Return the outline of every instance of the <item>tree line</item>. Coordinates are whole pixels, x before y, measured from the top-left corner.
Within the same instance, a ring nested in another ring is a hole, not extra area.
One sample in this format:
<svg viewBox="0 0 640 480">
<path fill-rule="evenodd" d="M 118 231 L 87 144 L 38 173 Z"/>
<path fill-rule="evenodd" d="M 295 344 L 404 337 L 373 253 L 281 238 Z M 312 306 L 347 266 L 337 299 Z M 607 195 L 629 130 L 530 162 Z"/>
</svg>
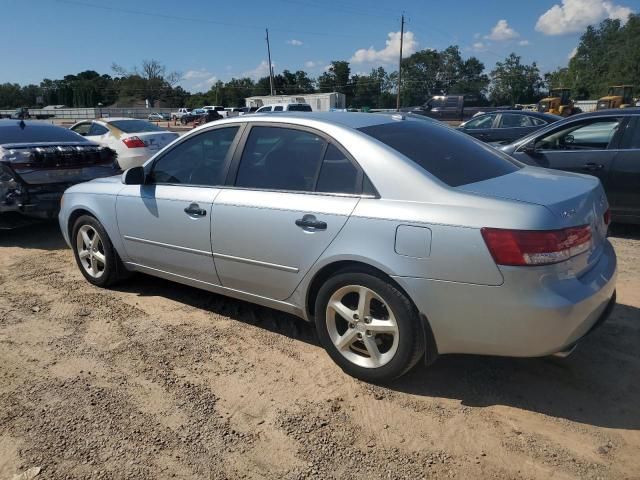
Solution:
<svg viewBox="0 0 640 480">
<path fill-rule="evenodd" d="M 589 26 L 581 38 L 575 54 L 566 66 L 542 75 L 536 62 L 526 64 L 513 52 L 486 74 L 485 65 L 476 57 L 463 58 L 458 46 L 451 46 L 440 51 L 431 49 L 421 50 L 402 60 L 401 105 L 408 106 L 423 104 L 430 96 L 441 94 L 464 94 L 476 99 L 479 104 L 510 105 L 518 103 L 534 103 L 551 87 L 573 88 L 574 99 L 597 98 L 606 93 L 608 85 L 625 83 L 640 86 L 640 16 L 632 14 L 624 25 L 618 20 L 605 20 L 598 26 Z M 153 106 L 180 107 L 196 107 L 208 104 L 243 107 L 245 97 L 270 95 L 270 80 L 267 75 L 256 80 L 247 77 L 215 82 L 206 92 L 190 93 L 178 85 L 180 74 L 170 71 L 158 61 L 151 60 L 130 71 L 116 64 L 112 65 L 112 75 L 86 71 L 57 80 L 43 79 L 39 85 L 0 84 L 0 108 L 42 105 L 64 105 L 70 107 L 121 106 L 143 105 L 147 99 Z M 393 108 L 396 102 L 398 72 L 376 67 L 369 74 L 353 73 L 349 61 L 333 60 L 325 72 L 313 79 L 305 70 L 285 70 L 274 75 L 274 90 L 277 95 L 290 95 L 337 91 L 346 95 L 348 107 Z"/>
</svg>

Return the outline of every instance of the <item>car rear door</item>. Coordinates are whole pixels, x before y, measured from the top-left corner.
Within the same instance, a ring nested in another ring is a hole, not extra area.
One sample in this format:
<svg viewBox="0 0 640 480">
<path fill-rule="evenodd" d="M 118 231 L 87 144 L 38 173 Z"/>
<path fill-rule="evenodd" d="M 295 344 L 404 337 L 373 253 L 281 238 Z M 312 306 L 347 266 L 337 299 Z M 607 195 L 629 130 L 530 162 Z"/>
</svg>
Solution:
<svg viewBox="0 0 640 480">
<path fill-rule="evenodd" d="M 628 118 L 618 151 L 616 152 L 610 174 L 608 196 L 612 211 L 617 220 L 639 222 L 640 218 L 640 116 L 635 115 Z"/>
<path fill-rule="evenodd" d="M 596 116 L 565 123 L 537 137 L 531 142 L 518 148 L 513 156 L 526 163 L 543 167 L 593 175 L 598 177 L 608 191 L 610 167 L 616 154 L 616 149 L 620 140 L 623 117 L 607 116 Z"/>
<path fill-rule="evenodd" d="M 143 267 L 210 284 L 220 284 L 212 259 L 211 244 L 211 210 L 213 202 L 226 178 L 228 167 L 239 136 L 240 125 L 205 130 L 178 143 L 158 157 L 148 168 L 148 181 L 143 185 L 128 185 L 120 192 L 116 204 L 118 226 L 130 261 Z"/>
<path fill-rule="evenodd" d="M 212 223 L 212 246 L 215 264 L 222 286 L 272 299 L 283 300 L 291 295 L 306 273 L 336 236 L 359 201 L 363 176 L 362 172 L 350 158 L 328 138 L 317 131 L 288 125 L 260 123 L 252 126 L 245 134 L 242 151 L 238 150 L 228 181 L 229 187 L 224 189 L 214 200 Z"/>
<path fill-rule="evenodd" d="M 517 113 L 500 113 L 497 123 L 497 128 L 493 132 L 492 137 L 490 141 L 498 141 L 506 143 L 510 143 L 531 133 L 540 127 L 534 127 L 529 116 Z"/>
</svg>

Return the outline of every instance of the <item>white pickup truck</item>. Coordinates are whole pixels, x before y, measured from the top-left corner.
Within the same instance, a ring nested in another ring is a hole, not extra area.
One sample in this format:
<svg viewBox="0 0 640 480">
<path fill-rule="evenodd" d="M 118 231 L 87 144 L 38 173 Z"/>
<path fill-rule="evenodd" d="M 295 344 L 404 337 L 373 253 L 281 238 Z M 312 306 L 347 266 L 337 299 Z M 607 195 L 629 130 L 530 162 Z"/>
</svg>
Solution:
<svg viewBox="0 0 640 480">
<path fill-rule="evenodd" d="M 171 115 L 171 120 L 175 121 L 180 119 L 185 115 L 186 115 L 190 114 L 192 109 L 188 108 L 179 108 L 176 112 L 172 112 Z"/>
</svg>

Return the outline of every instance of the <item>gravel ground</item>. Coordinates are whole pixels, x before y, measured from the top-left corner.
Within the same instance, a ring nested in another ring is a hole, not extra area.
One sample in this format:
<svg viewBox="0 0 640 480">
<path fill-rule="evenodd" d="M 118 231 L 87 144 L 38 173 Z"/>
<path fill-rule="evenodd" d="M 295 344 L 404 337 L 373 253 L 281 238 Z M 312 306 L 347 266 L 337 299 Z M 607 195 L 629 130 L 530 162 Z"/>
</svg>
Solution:
<svg viewBox="0 0 640 480">
<path fill-rule="evenodd" d="M 587 339 L 569 359 L 516 359 L 446 355 L 429 368 L 420 366 L 388 387 L 371 386 L 343 375 L 319 346 L 311 326 L 284 314 L 139 274 L 114 290 L 99 290 L 84 281 L 54 224 L 42 224 L 0 234 L 0 478 L 92 479 L 381 478 L 495 478 L 554 479 L 640 478 L 640 228 L 617 231 L 612 239 L 619 256 L 618 304 L 609 322 Z"/>
</svg>

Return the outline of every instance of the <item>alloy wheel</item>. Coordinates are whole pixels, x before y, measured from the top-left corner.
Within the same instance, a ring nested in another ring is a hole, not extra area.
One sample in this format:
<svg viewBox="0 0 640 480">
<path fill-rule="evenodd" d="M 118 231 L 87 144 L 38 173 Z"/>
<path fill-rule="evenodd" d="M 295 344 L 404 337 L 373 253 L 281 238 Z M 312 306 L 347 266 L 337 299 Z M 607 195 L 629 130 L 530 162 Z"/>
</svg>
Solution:
<svg viewBox="0 0 640 480">
<path fill-rule="evenodd" d="M 104 273 L 106 265 L 106 257 L 104 249 L 104 245 L 100 236 L 96 229 L 90 225 L 84 225 L 77 231 L 76 246 L 77 253 L 81 264 L 87 274 L 96 279 L 101 277 Z"/>
<path fill-rule="evenodd" d="M 374 291 L 367 287 L 356 285 L 349 285 L 339 289 L 332 294 L 327 305 L 326 314 L 327 331 L 335 347 L 346 359 L 355 364 L 367 368 L 379 368 L 392 360 L 398 348 L 399 338 L 399 329 L 393 312 L 386 302 Z"/>
</svg>

